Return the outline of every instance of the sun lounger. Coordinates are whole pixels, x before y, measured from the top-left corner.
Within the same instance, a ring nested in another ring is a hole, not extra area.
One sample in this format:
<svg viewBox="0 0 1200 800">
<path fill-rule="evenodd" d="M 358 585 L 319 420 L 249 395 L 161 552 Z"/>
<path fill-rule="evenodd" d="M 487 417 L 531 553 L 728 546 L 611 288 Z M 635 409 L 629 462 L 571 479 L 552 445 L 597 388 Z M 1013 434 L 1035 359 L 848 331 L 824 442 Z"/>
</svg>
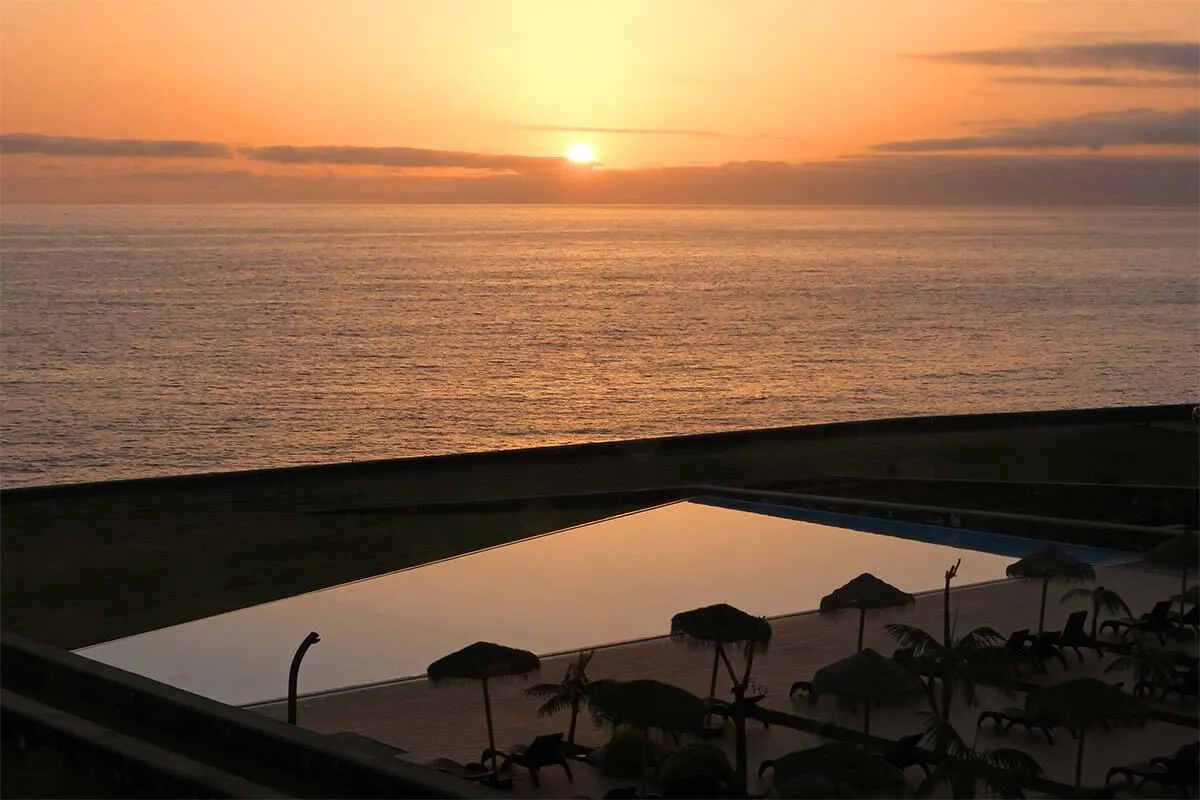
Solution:
<svg viewBox="0 0 1200 800">
<path fill-rule="evenodd" d="M 1057 658 L 1064 668 L 1070 668 L 1058 644 L 1058 639 L 1062 632 L 1045 632 L 1040 635 L 1032 636 L 1026 649 L 1027 657 L 1039 672 L 1047 672 L 1045 664 L 1052 658 Z"/>
<path fill-rule="evenodd" d="M 1055 719 L 1047 715 L 1031 713 L 1022 708 L 1009 707 L 999 711 L 992 710 L 980 712 L 977 719 L 977 730 L 988 720 L 993 721 L 997 730 L 1005 734 L 1015 725 L 1020 725 L 1029 731 L 1038 730 L 1044 735 L 1050 745 L 1054 745 L 1053 728 L 1063 726 Z"/>
<path fill-rule="evenodd" d="M 1162 633 L 1175 627 L 1169 617 L 1171 600 L 1164 600 L 1155 604 L 1151 611 L 1136 618 L 1109 619 L 1101 623 L 1099 627 L 1099 633 L 1110 631 L 1115 634 L 1126 635 L 1132 630 L 1143 633 L 1154 633 L 1161 643 L 1165 643 Z"/>
<path fill-rule="evenodd" d="M 1047 637 L 1060 650 L 1068 648 L 1073 649 L 1081 663 L 1084 661 L 1080 648 L 1085 647 L 1094 649 L 1101 658 L 1104 656 L 1099 643 L 1089 635 L 1084 627 L 1088 612 L 1084 610 L 1072 613 L 1068 618 L 1067 624 L 1061 632 L 1045 633 L 1041 635 Z"/>
<path fill-rule="evenodd" d="M 1176 610 L 1169 613 L 1168 618 L 1174 623 L 1195 628 L 1200 625 L 1200 605 L 1195 605 L 1187 612 L 1181 616 Z"/>
<path fill-rule="evenodd" d="M 536 737 L 529 745 L 515 745 L 506 753 L 497 751 L 496 755 L 503 759 L 499 769 L 505 773 L 513 764 L 526 768 L 535 787 L 540 786 L 540 778 L 539 773 L 542 768 L 550 766 L 561 766 L 565 772 L 569 781 L 573 781 L 573 775 L 567 760 L 567 755 L 562 733 L 553 733 Z M 489 748 L 482 753 L 480 761 L 485 763 L 493 753 Z"/>
<path fill-rule="evenodd" d="M 1200 769 L 1200 744 L 1193 743 L 1180 748 L 1173 756 L 1157 757 L 1145 762 L 1140 762 L 1109 768 L 1106 777 L 1106 785 L 1116 776 L 1121 776 L 1124 780 L 1135 782 L 1135 790 L 1139 790 L 1147 783 L 1153 783 L 1165 787 L 1177 788 L 1185 797 L 1189 796 L 1188 788 L 1196 785 Z"/>
<path fill-rule="evenodd" d="M 1192 697 L 1200 697 L 1200 670 L 1193 666 L 1168 675 L 1164 681 L 1148 680 L 1141 680 L 1136 683 L 1133 689 L 1133 694 L 1141 696 L 1155 696 L 1165 699 L 1172 694 L 1178 694 L 1181 699 Z"/>
</svg>

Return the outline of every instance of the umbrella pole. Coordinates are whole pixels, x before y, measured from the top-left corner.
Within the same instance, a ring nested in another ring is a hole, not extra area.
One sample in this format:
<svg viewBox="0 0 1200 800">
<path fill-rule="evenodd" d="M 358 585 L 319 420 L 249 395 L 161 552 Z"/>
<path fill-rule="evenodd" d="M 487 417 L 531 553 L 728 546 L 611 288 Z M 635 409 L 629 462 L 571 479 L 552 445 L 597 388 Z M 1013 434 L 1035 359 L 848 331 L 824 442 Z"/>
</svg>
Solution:
<svg viewBox="0 0 1200 800">
<path fill-rule="evenodd" d="M 1185 564 L 1182 570 L 1180 600 L 1180 611 L 1179 611 L 1181 618 L 1185 615 L 1185 605 L 1184 594 L 1186 593 L 1187 585 L 1187 578 L 1188 566 Z"/>
<path fill-rule="evenodd" d="M 1041 597 L 1041 602 L 1038 626 L 1038 635 L 1042 634 L 1044 630 L 1044 618 L 1049 578 L 1044 576 Z"/>
<path fill-rule="evenodd" d="M 715 691 L 719 666 L 721 650 L 721 644 L 717 642 L 714 652 L 714 660 L 712 670 L 708 708 L 705 720 L 705 727 L 711 726 L 713 701 L 715 698 Z"/>
<path fill-rule="evenodd" d="M 869 735 L 870 727 L 870 702 L 869 700 L 864 703 L 864 735 Z"/>
<path fill-rule="evenodd" d="M 1081 778 L 1083 759 L 1084 745 L 1086 733 L 1086 726 L 1080 726 L 1079 737 L 1077 749 L 1077 757 L 1075 773 L 1075 781 L 1074 785 L 1078 788 L 1081 784 Z"/>
<path fill-rule="evenodd" d="M 645 797 L 646 793 L 646 775 L 648 768 L 649 728 L 643 728 L 643 735 L 640 762 L 639 797 Z"/>
<path fill-rule="evenodd" d="M 865 623 L 865 609 L 860 608 L 860 621 L 858 629 L 857 648 L 857 652 L 861 652 L 863 648 L 863 643 Z"/>
<path fill-rule="evenodd" d="M 482 682 L 488 738 L 489 749 L 491 753 L 491 757 L 493 774 L 493 778 L 498 780 L 498 773 L 492 716 L 490 706 L 490 698 L 487 678 L 483 678 Z"/>
</svg>

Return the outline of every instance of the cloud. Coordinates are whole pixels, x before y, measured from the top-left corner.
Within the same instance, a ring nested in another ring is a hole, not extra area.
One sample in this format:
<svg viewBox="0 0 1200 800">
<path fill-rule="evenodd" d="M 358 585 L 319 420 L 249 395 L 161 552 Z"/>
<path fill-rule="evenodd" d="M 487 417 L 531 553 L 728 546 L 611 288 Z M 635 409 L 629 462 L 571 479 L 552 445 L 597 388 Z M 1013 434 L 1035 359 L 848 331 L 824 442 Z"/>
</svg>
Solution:
<svg viewBox="0 0 1200 800">
<path fill-rule="evenodd" d="M 140 203 L 239 202 L 300 203 L 585 203 L 856 204 L 997 206 L 1124 205 L 1196 207 L 1200 194 L 1200 174 L 1196 157 L 1109 155 L 901 155 L 862 156 L 850 159 L 794 164 L 778 162 L 741 162 L 718 165 L 587 171 L 493 172 L 482 178 L 456 178 L 428 172 L 421 175 L 305 174 L 247 174 L 235 171 L 87 176 L 0 175 L 5 199 L 11 202 L 119 202 Z"/>
<path fill-rule="evenodd" d="M 1131 109 L 1122 111 L 1090 114 L 1076 117 L 1055 119 L 996 128 L 977 136 L 885 142 L 871 147 L 874 151 L 899 153 L 1009 149 L 1087 148 L 1095 151 L 1110 146 L 1197 145 L 1200 141 L 1200 109 L 1172 111 L 1145 109 Z"/>
<path fill-rule="evenodd" d="M 1103 42 L 1031 47 L 1016 47 L 926 54 L 919 57 L 940 61 L 979 66 L 1090 69 L 1116 69 L 1185 74 L 1193 74 L 1200 70 L 1200 43 L 1177 41 L 1111 41 Z"/>
<path fill-rule="evenodd" d="M 254 172 L 246 170 L 191 171 L 181 170 L 179 171 L 142 171 L 128 173 L 120 177 L 128 180 L 141 181 L 204 181 L 213 182 L 233 180 L 252 180 L 257 177 Z"/>
<path fill-rule="evenodd" d="M 1158 89 L 1175 89 L 1179 88 L 1194 89 L 1200 84 L 1200 77 L 1176 78 L 1145 78 L 1090 75 L 1086 76 L 1051 76 L 1016 75 L 996 77 L 994 81 L 1000 83 L 1023 85 L 1067 86 L 1078 87 L 1135 88 Z"/>
<path fill-rule="evenodd" d="M 109 139 L 45 135 L 24 133 L 0 134 L 0 153 L 7 155 L 22 155 L 29 154 L 76 157 L 188 158 L 220 159 L 232 157 L 233 151 L 225 144 L 196 141 L 121 139 Z"/>
<path fill-rule="evenodd" d="M 399 147 L 369 147 L 335 146 L 299 147 L 287 145 L 258 147 L 241 147 L 238 152 L 246 158 L 255 161 L 283 164 L 325 164 L 419 168 L 463 168 L 521 172 L 564 168 L 570 164 L 564 158 L 492 154 Z"/>
</svg>

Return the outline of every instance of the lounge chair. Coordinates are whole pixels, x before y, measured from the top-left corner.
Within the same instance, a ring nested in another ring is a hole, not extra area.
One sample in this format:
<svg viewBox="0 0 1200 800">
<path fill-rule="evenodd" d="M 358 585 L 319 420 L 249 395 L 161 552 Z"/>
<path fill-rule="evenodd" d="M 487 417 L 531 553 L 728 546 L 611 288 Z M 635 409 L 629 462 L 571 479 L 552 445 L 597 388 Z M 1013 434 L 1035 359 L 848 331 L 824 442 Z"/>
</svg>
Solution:
<svg viewBox="0 0 1200 800">
<path fill-rule="evenodd" d="M 1005 649 L 1017 652 L 1023 652 L 1032 637 L 1031 637 L 1029 628 L 1025 628 L 1017 630 L 1010 634 L 1003 646 Z"/>
<path fill-rule="evenodd" d="M 1039 671 L 1045 671 L 1042 664 L 1032 657 L 1030 645 L 1033 638 L 1030 634 L 1030 630 L 1026 628 L 1017 630 L 1010 634 L 1004 644 L 995 648 L 997 655 L 1003 657 L 1008 660 L 1016 673 L 1022 665 L 1030 663 Z"/>
<path fill-rule="evenodd" d="M 1058 643 L 1061 632 L 1045 632 L 1039 635 L 1030 637 L 1028 646 L 1026 649 L 1027 657 L 1039 672 L 1046 673 L 1045 663 L 1056 657 L 1065 669 L 1069 667 L 1061 648 Z"/>
<path fill-rule="evenodd" d="M 1050 745 L 1054 745 L 1053 728 L 1062 726 L 1060 722 L 1048 715 L 1030 712 L 1025 709 L 1016 707 L 1009 707 L 999 711 L 992 710 L 980 712 L 977 719 L 977 731 L 987 720 L 992 720 L 995 724 L 995 728 L 1002 733 L 1006 733 L 1015 725 L 1020 725 L 1029 731 L 1038 730 L 1044 735 Z"/>
<path fill-rule="evenodd" d="M 1200 631 L 1200 606 L 1195 606 L 1181 617 L 1177 614 L 1168 615 L 1169 627 L 1164 632 L 1173 639 L 1187 641 L 1195 638 Z"/>
<path fill-rule="evenodd" d="M 1103 653 L 1099 643 L 1089 635 L 1084 627 L 1088 612 L 1084 610 L 1071 613 L 1062 632 L 1051 632 L 1042 636 L 1053 637 L 1051 640 L 1060 651 L 1067 648 L 1073 649 L 1081 663 L 1084 661 L 1080 648 L 1085 647 L 1094 649 L 1102 659 Z"/>
<path fill-rule="evenodd" d="M 920 742 L 924 737 L 924 733 L 917 733 L 902 737 L 891 743 L 878 753 L 878 757 L 902 771 L 910 766 L 919 766 L 927 777 L 932 773 L 926 756 L 919 746 Z"/>
<path fill-rule="evenodd" d="M 539 769 L 550 766 L 562 766 L 569 781 L 573 782 L 573 775 L 567 760 L 567 754 L 562 732 L 537 736 L 529 745 L 514 745 L 507 754 L 497 751 L 496 755 L 503 759 L 499 769 L 505 773 L 513 764 L 526 768 L 535 787 L 540 786 Z M 486 762 L 492 753 L 488 748 L 481 756 L 481 762 Z"/>
<path fill-rule="evenodd" d="M 1189 797 L 1188 787 L 1196 785 L 1200 771 L 1200 743 L 1193 743 L 1181 747 L 1174 755 L 1154 758 L 1148 761 L 1112 767 L 1107 771 L 1106 784 L 1119 775 L 1127 781 L 1135 781 L 1135 790 L 1139 790 L 1147 783 L 1154 783 L 1164 787 L 1172 787 L 1178 789 L 1185 797 Z"/>
<path fill-rule="evenodd" d="M 1136 618 L 1109 619 L 1101 623 L 1098 632 L 1102 634 L 1107 631 L 1124 636 L 1132 630 L 1142 633 L 1154 633 L 1161 643 L 1165 643 L 1163 633 L 1176 627 L 1169 618 L 1171 600 L 1164 600 L 1155 604 L 1151 611 Z"/>
<path fill-rule="evenodd" d="M 1133 694 L 1141 696 L 1155 696 L 1165 699 L 1172 694 L 1178 694 L 1181 699 L 1192 697 L 1200 697 L 1200 671 L 1193 667 L 1176 672 L 1168 676 L 1165 681 L 1141 680 L 1136 683 L 1133 689 Z"/>
</svg>

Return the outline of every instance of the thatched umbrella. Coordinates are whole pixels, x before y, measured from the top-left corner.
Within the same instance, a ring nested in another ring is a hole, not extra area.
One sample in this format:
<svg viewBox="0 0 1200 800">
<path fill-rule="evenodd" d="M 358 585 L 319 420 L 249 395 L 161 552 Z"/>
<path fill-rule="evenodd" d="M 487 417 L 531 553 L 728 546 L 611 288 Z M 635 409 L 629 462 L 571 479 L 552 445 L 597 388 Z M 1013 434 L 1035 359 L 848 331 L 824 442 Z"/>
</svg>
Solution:
<svg viewBox="0 0 1200 800">
<path fill-rule="evenodd" d="M 742 645 L 753 644 L 756 649 L 766 650 L 773 634 L 769 622 L 727 604 L 722 603 L 675 614 L 671 620 L 671 635 L 676 639 L 713 647 L 714 653 L 708 702 L 710 710 L 715 698 L 716 683 L 721 659 L 725 660 L 733 683 L 738 682 L 725 651 L 726 645 Z"/>
<path fill-rule="evenodd" d="M 593 681 L 587 686 L 588 705 L 596 719 L 614 726 L 626 725 L 642 731 L 643 740 L 640 793 L 644 795 L 647 751 L 650 729 L 673 733 L 695 729 L 702 724 L 706 713 L 706 704 L 702 699 L 679 687 L 648 679 L 628 681 L 603 679 Z"/>
<path fill-rule="evenodd" d="M 870 610 L 878 610 L 915 604 L 914 596 L 904 592 L 869 573 L 863 573 L 835 591 L 821 599 L 819 609 L 822 614 L 832 614 L 851 609 L 857 609 L 860 616 L 856 651 L 862 651 L 866 612 Z"/>
<path fill-rule="evenodd" d="M 493 773 L 498 775 L 497 760 L 488 683 L 488 679 L 510 676 L 524 676 L 539 669 L 540 662 L 537 656 L 528 651 L 511 648 L 497 644 L 480 641 L 431 663 L 426 671 L 429 679 L 434 685 L 449 680 L 479 680 L 482 684 L 489 747 Z"/>
<path fill-rule="evenodd" d="M 745 792 L 747 775 L 747 757 L 745 709 L 743 703 L 756 651 L 768 649 L 772 636 L 772 628 L 767 620 L 723 603 L 676 614 L 671 621 L 671 631 L 673 638 L 715 649 L 705 725 L 710 723 L 719 665 L 723 660 L 733 685 L 734 702 L 733 716 L 736 732 L 735 779 L 741 792 Z M 728 645 L 740 645 L 745 649 L 744 674 L 740 678 L 734 670 L 726 651 Z"/>
<path fill-rule="evenodd" d="M 842 699 L 864 704 L 864 733 L 869 734 L 870 708 L 872 704 L 881 706 L 904 707 L 916 704 L 924 697 L 924 687 L 917 675 L 894 661 L 881 655 L 870 647 L 853 655 L 818 670 L 812 680 L 813 692 L 819 694 L 830 694 Z"/>
<path fill-rule="evenodd" d="M 1188 570 L 1195 569 L 1200 558 L 1200 533 L 1193 531 L 1184 531 L 1145 552 L 1145 560 L 1152 564 L 1179 569 L 1181 573 L 1181 595 L 1186 595 Z M 1184 613 L 1184 598 L 1180 598 L 1180 615 Z"/>
<path fill-rule="evenodd" d="M 1047 545 L 1034 553 L 1008 566 L 1005 573 L 1009 576 L 1042 581 L 1041 601 L 1038 624 L 1038 635 L 1044 631 L 1044 619 L 1048 584 L 1051 579 L 1057 579 L 1073 581 L 1089 581 L 1095 579 L 1095 573 L 1091 565 L 1070 555 L 1054 545 Z"/>
<path fill-rule="evenodd" d="M 764 761 L 759 769 L 759 778 L 769 767 L 774 769 L 773 784 L 778 788 L 783 788 L 798 776 L 819 775 L 835 787 L 846 785 L 857 792 L 885 792 L 892 796 L 901 796 L 905 786 L 903 773 L 891 764 L 859 746 L 842 742 L 834 742 L 790 753 L 773 760 Z"/>
<path fill-rule="evenodd" d="M 1045 687 L 1026 696 L 1026 705 L 1029 710 L 1046 714 L 1077 731 L 1078 737 L 1075 785 L 1080 786 L 1086 730 L 1109 720 L 1136 719 L 1144 713 L 1144 704 L 1141 699 L 1126 693 L 1117 687 L 1094 678 L 1080 678 Z"/>
</svg>

